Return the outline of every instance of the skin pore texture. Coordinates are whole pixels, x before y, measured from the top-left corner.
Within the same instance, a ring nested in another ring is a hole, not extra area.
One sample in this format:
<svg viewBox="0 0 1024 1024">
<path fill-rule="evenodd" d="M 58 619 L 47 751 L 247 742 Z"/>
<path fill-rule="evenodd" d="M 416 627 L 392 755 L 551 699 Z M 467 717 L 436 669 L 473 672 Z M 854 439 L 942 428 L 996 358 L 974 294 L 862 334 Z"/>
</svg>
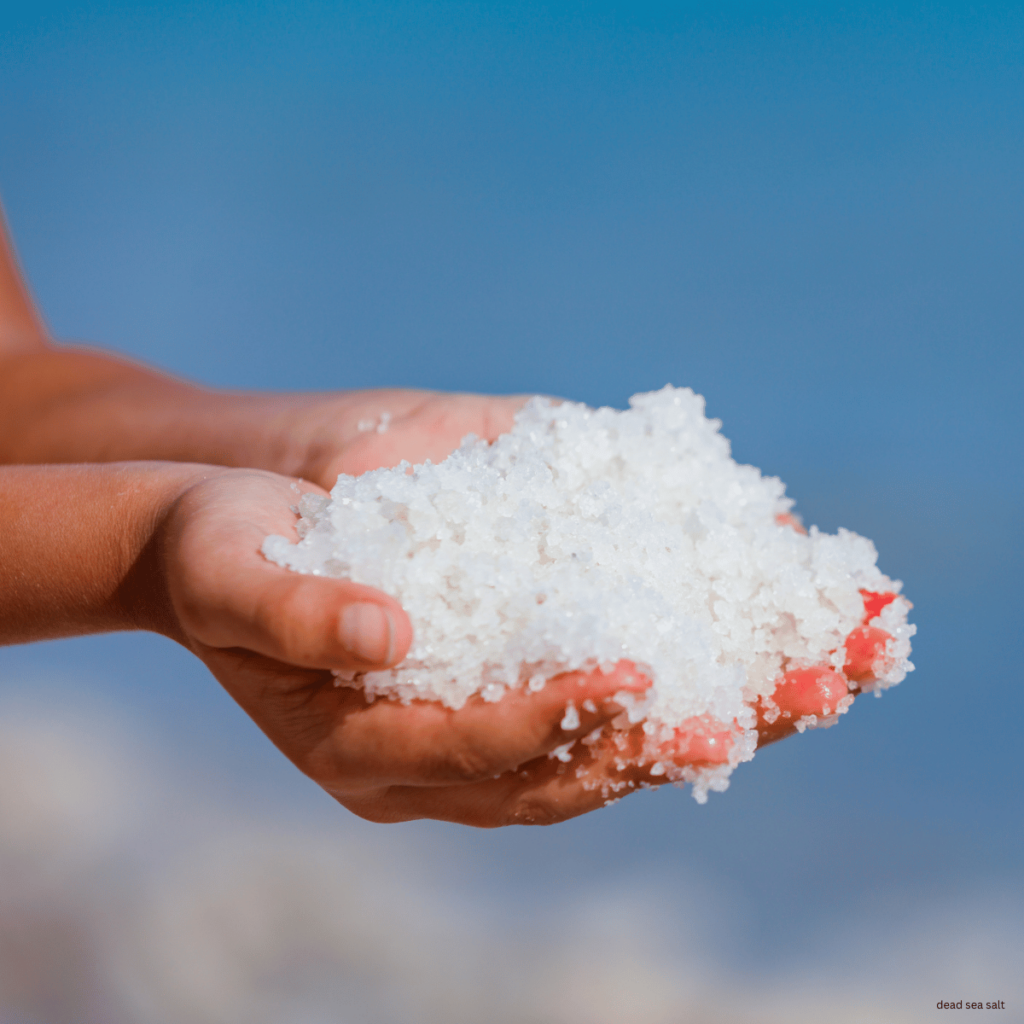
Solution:
<svg viewBox="0 0 1024 1024">
<path fill-rule="evenodd" d="M 378 590 L 340 580 L 298 575 L 266 561 L 258 549 L 268 533 L 296 539 L 294 508 L 303 492 L 327 493 L 339 474 L 445 458 L 470 431 L 490 441 L 509 428 L 522 399 L 395 390 L 286 394 L 238 393 L 205 389 L 109 354 L 53 343 L 30 297 L 0 215 L 0 642 L 7 644 L 109 631 L 143 629 L 166 635 L 194 653 L 271 740 L 293 763 L 356 814 L 380 822 L 430 817 L 484 827 L 561 821 L 604 805 L 601 780 L 613 781 L 619 795 L 641 785 L 659 785 L 639 756 L 643 732 L 611 727 L 623 710 L 612 695 L 650 685 L 625 661 L 609 673 L 567 673 L 551 680 L 540 692 L 513 692 L 494 704 L 476 698 L 457 711 L 429 702 L 367 701 L 359 690 L 335 686 L 331 670 L 382 669 L 401 662 L 412 640 L 412 626 L 398 603 Z M 759 714 L 760 744 L 790 735 L 801 715 L 818 714 L 839 697 L 837 677 L 787 680 L 776 692 L 770 715 Z M 682 765 L 708 766 L 727 759 L 729 735 L 704 732 L 699 743 L 685 736 L 663 755 Z M 568 765 L 548 756 L 556 748 L 601 729 L 600 738 Z M 579 727 L 567 731 L 560 725 L 568 702 L 581 706 Z M 388 414 L 386 433 L 364 428 Z"/>
</svg>

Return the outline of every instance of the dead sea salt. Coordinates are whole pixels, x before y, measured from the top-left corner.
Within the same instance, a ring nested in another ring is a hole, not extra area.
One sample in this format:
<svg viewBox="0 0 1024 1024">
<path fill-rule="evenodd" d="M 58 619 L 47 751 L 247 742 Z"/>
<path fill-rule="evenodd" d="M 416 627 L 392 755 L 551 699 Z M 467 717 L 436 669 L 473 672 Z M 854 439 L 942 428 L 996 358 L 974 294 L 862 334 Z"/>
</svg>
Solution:
<svg viewBox="0 0 1024 1024">
<path fill-rule="evenodd" d="M 471 436 L 445 461 L 339 477 L 329 499 L 307 494 L 299 504 L 298 544 L 273 535 L 262 545 L 266 558 L 298 572 L 344 578 L 379 588 L 398 599 L 414 624 L 415 638 L 408 656 L 397 668 L 358 677 L 368 696 L 435 700 L 457 709 L 473 694 L 496 701 L 511 687 L 541 688 L 553 674 L 631 661 L 654 682 L 646 697 L 630 701 L 629 719 L 672 727 L 701 714 L 734 725 L 737 735 L 728 766 L 685 775 L 701 798 L 708 787 L 722 790 L 733 765 L 752 756 L 756 739 L 752 701 L 772 693 L 784 670 L 825 664 L 842 671 L 845 640 L 865 615 L 861 591 L 900 593 L 901 585 L 878 571 L 873 543 L 849 531 L 800 533 L 785 522 L 792 504 L 779 480 L 733 460 L 718 421 L 704 417 L 704 400 L 690 389 L 667 388 L 633 397 L 626 412 L 534 398 L 518 413 L 513 430 L 490 444 Z M 877 691 L 899 682 L 910 669 L 908 602 L 897 596 L 873 622 L 890 633 L 885 660 L 870 686 Z M 578 728 L 578 710 L 569 706 L 562 727 Z"/>
</svg>

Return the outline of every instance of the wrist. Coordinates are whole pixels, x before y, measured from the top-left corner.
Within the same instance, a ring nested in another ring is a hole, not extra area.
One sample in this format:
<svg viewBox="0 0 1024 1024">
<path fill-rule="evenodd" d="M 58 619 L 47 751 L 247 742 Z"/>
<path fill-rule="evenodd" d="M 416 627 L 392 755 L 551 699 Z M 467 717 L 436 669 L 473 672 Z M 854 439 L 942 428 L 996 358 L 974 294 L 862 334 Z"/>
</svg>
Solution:
<svg viewBox="0 0 1024 1024">
<path fill-rule="evenodd" d="M 219 466 L 171 462 L 117 464 L 101 469 L 126 472 L 128 486 L 123 489 L 125 506 L 122 512 L 125 524 L 117 587 L 112 595 L 110 613 L 120 630 L 141 630 L 159 633 L 187 645 L 171 598 L 166 553 L 168 535 L 183 500 L 196 485 L 231 471 Z"/>
<path fill-rule="evenodd" d="M 7 355 L 0 374 L 0 462 L 11 464 L 58 464 L 108 462 L 164 458 L 159 452 L 161 433 L 160 410 L 169 407 L 186 408 L 195 389 L 181 381 L 161 375 L 126 360 L 88 349 L 48 347 Z"/>
<path fill-rule="evenodd" d="M 110 354 L 76 347 L 44 347 L 6 355 L 0 365 L 0 464 L 54 464 L 155 460 L 265 469 L 283 474 L 309 476 L 320 448 L 334 450 L 341 436 L 358 435 L 358 417 L 357 394 L 265 394 L 210 390 Z"/>
<path fill-rule="evenodd" d="M 223 471 L 211 467 L 153 463 L 127 463 L 106 465 L 0 467 L 0 642 L 14 643 L 117 630 L 149 629 L 175 636 L 175 627 L 160 566 L 159 530 L 178 499 L 198 481 Z"/>
</svg>

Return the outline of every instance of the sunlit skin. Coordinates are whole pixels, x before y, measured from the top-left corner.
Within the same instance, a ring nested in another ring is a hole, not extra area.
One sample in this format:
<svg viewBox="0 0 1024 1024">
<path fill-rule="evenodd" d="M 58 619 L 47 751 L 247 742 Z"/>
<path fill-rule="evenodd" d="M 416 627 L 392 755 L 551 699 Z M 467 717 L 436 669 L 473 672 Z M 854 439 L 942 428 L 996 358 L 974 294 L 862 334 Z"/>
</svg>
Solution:
<svg viewBox="0 0 1024 1024">
<path fill-rule="evenodd" d="M 258 549 L 268 533 L 295 537 L 295 505 L 302 492 L 325 493 L 341 471 L 354 474 L 383 466 L 442 459 L 470 432 L 490 441 L 509 428 L 522 399 L 393 390 L 318 394 L 245 394 L 204 389 L 104 353 L 53 344 L 29 296 L 10 246 L 0 233 L 0 641 L 9 643 L 122 629 L 145 629 L 167 635 L 193 652 L 288 759 L 356 814 L 379 822 L 428 817 L 487 827 L 516 823 L 553 823 L 584 813 L 635 787 L 665 783 L 655 764 L 707 767 L 729 760 L 736 724 L 694 719 L 654 747 L 640 726 L 622 728 L 616 692 L 642 692 L 650 683 L 625 661 L 608 673 L 565 673 L 535 693 L 518 690 L 491 704 L 475 697 L 457 711 L 430 702 L 367 701 L 359 688 L 336 686 L 332 668 L 359 672 L 399 663 L 412 641 L 412 625 L 393 597 L 346 581 L 293 574 L 264 560 Z M 760 746 L 793 733 L 803 715 L 830 715 L 850 690 L 844 675 L 817 667 L 788 669 L 774 692 L 774 705 L 756 707 Z M 848 640 L 846 675 L 855 684 L 868 682 L 888 635 L 872 627 L 865 626 Z M 560 724 L 570 701 L 581 716 L 579 726 L 567 732 Z M 570 741 L 582 739 L 567 764 L 550 754 Z M 384 433 L 372 428 L 386 412 L 391 417 Z M 803 529 L 788 513 L 783 524 Z"/>
</svg>

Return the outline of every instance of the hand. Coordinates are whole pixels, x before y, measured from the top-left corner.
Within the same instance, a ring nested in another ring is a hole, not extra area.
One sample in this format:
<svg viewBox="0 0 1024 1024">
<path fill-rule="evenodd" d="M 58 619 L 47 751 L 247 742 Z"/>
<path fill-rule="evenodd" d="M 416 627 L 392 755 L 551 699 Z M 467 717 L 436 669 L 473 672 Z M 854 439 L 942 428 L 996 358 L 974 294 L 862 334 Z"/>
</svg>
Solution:
<svg viewBox="0 0 1024 1024">
<path fill-rule="evenodd" d="M 430 817 L 480 826 L 556 822 L 581 814 L 644 785 L 655 786 L 730 762 L 741 730 L 705 716 L 652 739 L 641 725 L 629 727 L 614 696 L 623 690 L 642 693 L 651 683 L 626 661 L 607 674 L 572 672 L 551 679 L 540 692 L 512 691 L 495 703 L 476 697 L 456 712 L 432 701 L 405 704 L 385 698 L 368 702 L 360 689 L 336 685 L 331 669 L 371 671 L 399 663 L 410 646 L 413 628 L 397 602 L 377 590 L 345 581 L 296 574 L 265 561 L 258 549 L 269 533 L 294 537 L 299 483 L 258 471 L 216 471 L 180 496 L 163 523 L 158 543 L 173 627 L 166 630 L 195 652 L 255 722 L 289 759 L 355 813 L 378 822 Z M 844 675 L 824 666 L 792 669 L 784 675 L 770 700 L 761 700 L 755 708 L 759 747 L 842 712 L 854 701 L 846 678 L 866 683 L 887 635 L 864 626 L 852 632 Z M 580 718 L 570 730 L 561 727 L 570 703 Z M 868 650 L 862 639 L 869 632 L 879 633 Z M 324 493 L 306 483 L 300 489 Z"/>
<path fill-rule="evenodd" d="M 361 691 L 336 684 L 330 669 L 380 669 L 401 661 L 412 639 L 411 625 L 396 601 L 379 592 L 350 582 L 296 574 L 267 562 L 258 551 L 266 534 L 294 535 L 295 516 L 289 509 L 299 498 L 297 483 L 265 472 L 228 470 L 206 474 L 177 498 L 163 520 L 153 543 L 167 596 L 162 630 L 192 649 L 269 738 L 295 764 L 356 814 L 379 822 L 431 817 L 481 826 L 563 820 L 601 803 L 577 779 L 558 773 L 549 752 L 606 725 L 623 710 L 612 698 L 617 691 L 644 688 L 649 684 L 624 666 L 611 673 L 568 673 L 551 680 L 540 693 L 515 692 L 492 704 L 476 697 L 457 712 L 432 702 L 367 701 Z M 579 709 L 580 724 L 567 731 L 561 725 L 570 701 Z"/>
</svg>

